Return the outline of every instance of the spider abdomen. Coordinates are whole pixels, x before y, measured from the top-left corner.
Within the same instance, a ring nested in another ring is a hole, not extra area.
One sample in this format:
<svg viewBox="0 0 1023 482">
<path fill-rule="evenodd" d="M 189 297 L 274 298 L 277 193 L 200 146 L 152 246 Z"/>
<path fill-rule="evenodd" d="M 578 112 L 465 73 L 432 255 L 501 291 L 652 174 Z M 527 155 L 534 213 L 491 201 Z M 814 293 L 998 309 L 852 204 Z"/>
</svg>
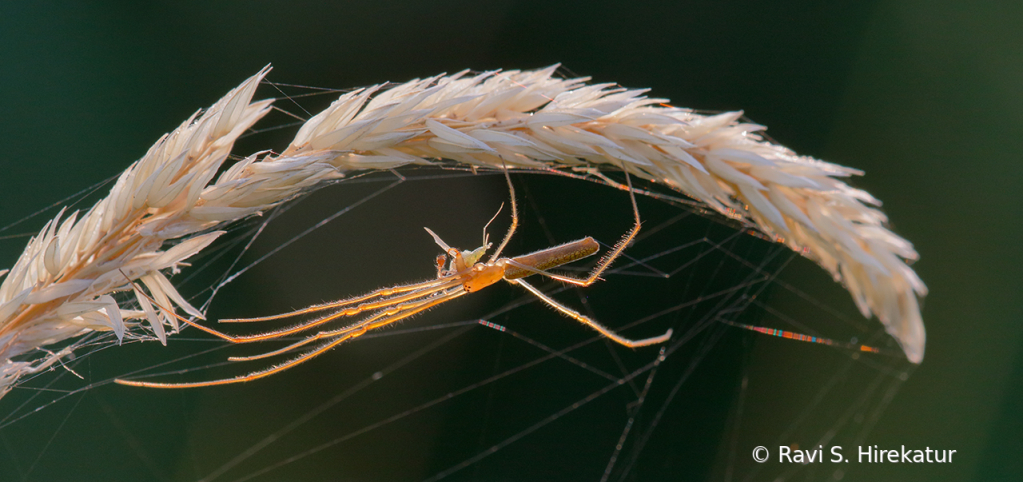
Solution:
<svg viewBox="0 0 1023 482">
<path fill-rule="evenodd" d="M 534 268 L 530 270 L 520 268 L 514 265 L 508 265 L 504 278 L 509 279 L 517 279 L 536 274 L 536 270 L 545 271 L 592 255 L 599 250 L 599 245 L 591 236 L 578 240 L 513 258 L 510 258 L 516 263 Z"/>
</svg>

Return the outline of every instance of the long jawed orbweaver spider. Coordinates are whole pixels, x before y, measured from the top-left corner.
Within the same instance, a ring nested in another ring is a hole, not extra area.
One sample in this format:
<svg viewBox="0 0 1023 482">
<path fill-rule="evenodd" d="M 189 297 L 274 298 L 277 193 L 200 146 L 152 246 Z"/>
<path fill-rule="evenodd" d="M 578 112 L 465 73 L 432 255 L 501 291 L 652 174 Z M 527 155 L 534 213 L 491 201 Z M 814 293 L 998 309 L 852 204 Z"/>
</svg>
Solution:
<svg viewBox="0 0 1023 482">
<path fill-rule="evenodd" d="M 540 275 L 582 287 L 592 285 L 636 236 L 641 226 L 638 208 L 629 175 L 625 173 L 634 215 L 634 225 L 599 262 L 585 279 L 551 273 L 547 270 L 593 255 L 600 247 L 592 236 L 513 258 L 500 258 L 501 254 L 519 225 L 514 186 L 506 168 L 504 174 L 509 188 L 512 220 L 509 229 L 497 249 L 485 263 L 480 261 L 491 246 L 484 226 L 484 244 L 473 251 L 461 251 L 448 245 L 434 232 L 424 227 L 446 254 L 437 256 L 437 278 L 417 283 L 383 288 L 355 297 L 267 317 L 219 320 L 226 323 L 259 322 L 291 318 L 330 310 L 334 312 L 297 325 L 256 335 L 233 336 L 174 315 L 187 324 L 232 343 L 246 343 L 273 340 L 312 329 L 340 319 L 368 313 L 367 318 L 337 329 L 322 331 L 278 350 L 248 357 L 229 357 L 230 361 L 248 361 L 284 354 L 319 340 L 327 340 L 313 349 L 283 363 L 237 377 L 197 382 L 172 383 L 119 379 L 114 382 L 124 385 L 154 388 L 187 388 L 222 385 L 251 381 L 289 369 L 324 353 L 342 343 L 425 311 L 438 305 L 494 284 L 501 280 L 522 287 L 564 315 L 592 328 L 613 342 L 632 348 L 664 343 L 671 337 L 671 329 L 659 336 L 637 340 L 624 338 L 608 328 L 551 298 L 522 279 L 532 275 Z M 133 284 L 136 293 L 148 298 L 140 289 Z"/>
</svg>

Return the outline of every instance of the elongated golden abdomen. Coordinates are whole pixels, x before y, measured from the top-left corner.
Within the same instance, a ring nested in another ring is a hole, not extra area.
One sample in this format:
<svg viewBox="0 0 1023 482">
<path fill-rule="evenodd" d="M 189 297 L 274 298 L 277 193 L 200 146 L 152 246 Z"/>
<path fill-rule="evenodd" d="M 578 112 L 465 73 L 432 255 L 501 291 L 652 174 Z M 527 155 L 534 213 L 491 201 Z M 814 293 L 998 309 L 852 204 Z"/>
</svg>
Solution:
<svg viewBox="0 0 1023 482">
<path fill-rule="evenodd" d="M 530 266 L 538 270 L 548 270 L 595 254 L 599 249 L 599 245 L 591 236 L 560 245 L 513 258 L 512 261 L 522 265 Z M 508 265 L 504 274 L 504 279 L 520 279 L 536 273 L 531 271 L 512 265 Z"/>
</svg>

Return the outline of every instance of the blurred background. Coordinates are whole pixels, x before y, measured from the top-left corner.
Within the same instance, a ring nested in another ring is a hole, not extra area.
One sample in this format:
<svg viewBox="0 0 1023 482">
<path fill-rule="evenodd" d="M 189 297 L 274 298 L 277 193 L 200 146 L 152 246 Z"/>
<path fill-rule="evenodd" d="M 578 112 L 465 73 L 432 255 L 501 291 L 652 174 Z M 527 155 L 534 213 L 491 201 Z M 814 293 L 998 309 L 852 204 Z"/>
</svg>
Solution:
<svg viewBox="0 0 1023 482">
<path fill-rule="evenodd" d="M 931 289 L 923 310 L 929 338 L 925 360 L 888 400 L 886 392 L 870 395 L 885 407 L 864 442 L 873 446 L 956 449 L 952 465 L 849 465 L 844 480 L 1019 480 L 1023 475 L 1023 329 L 1020 325 L 1020 154 L 1023 141 L 1023 4 L 902 1 L 814 2 L 579 2 L 252 2 L 206 4 L 202 2 L 72 4 L 45 2 L 0 5 L 0 130 L 5 147 L 0 163 L 0 226 L 5 226 L 122 171 L 158 138 L 270 62 L 272 82 L 343 88 L 472 69 L 531 69 L 561 62 L 567 73 L 635 88 L 647 87 L 676 105 L 716 111 L 740 109 L 794 151 L 866 171 L 852 183 L 881 199 L 895 231 L 914 243 L 922 258 L 914 267 Z M 197 480 L 364 377 L 443 335 L 434 333 L 360 345 L 263 384 L 169 393 L 103 386 L 0 429 L 0 480 Z M 428 276 L 435 249 L 419 228 L 428 224 L 454 245 L 476 245 L 480 227 L 508 196 L 500 177 L 407 183 L 269 261 L 217 297 L 211 316 L 256 316 Z M 735 388 L 745 377 L 766 386 L 744 409 L 794 420 L 784 409 L 813 396 L 812 388 L 792 381 L 829 368 L 804 346 L 778 345 L 740 334 L 726 336 L 716 357 L 698 367 L 705 384 L 666 410 L 680 418 L 639 461 L 634 480 L 773 480 L 779 467 L 732 474 L 724 469 L 730 456 L 749 466 L 749 446 L 775 444 L 778 432 L 754 422 L 732 449 L 722 433 L 736 407 Z M 475 435 L 459 438 L 466 422 L 457 405 L 364 439 L 339 444 L 280 471 L 257 475 L 258 464 L 217 480 L 293 480 L 422 480 L 478 452 Z M 624 420 L 620 402 L 609 416 L 595 411 L 520 440 L 492 466 L 458 472 L 455 480 L 598 480 Z M 417 367 L 383 396 L 331 412 L 358 427 L 407 409 L 397 401 L 433 387 L 459 386 L 448 373 L 494 367 L 493 334 L 472 334 Z M 539 208 L 541 217 L 564 227 L 564 240 L 575 239 L 595 224 L 609 243 L 629 226 L 627 200 L 575 201 L 620 193 L 579 183 L 517 175 L 523 198 L 545 207 L 568 198 L 565 209 Z M 321 190 L 262 239 L 264 251 L 379 187 Z M 196 345 L 172 342 L 166 349 L 154 343 L 109 350 L 94 362 L 111 370 L 93 381 L 176 357 Z M 858 317 L 843 291 L 808 260 L 797 259 L 784 273 L 822 287 L 812 297 Z M 518 427 L 541 420 L 577 396 L 545 404 L 562 386 L 536 387 L 527 380 L 503 385 L 506 391 L 531 394 L 539 406 Z M 438 311 L 428 323 L 472 318 L 519 295 L 505 292 Z M 281 442 L 305 451 L 330 438 L 330 423 L 316 419 Z M 28 238 L 0 238 L 0 268 L 12 265 Z M 287 137 L 243 141 L 236 153 L 284 147 Z M 0 234 L 38 231 L 52 212 Z M 526 237 L 516 251 L 545 246 L 536 230 Z M 653 202 L 640 200 L 645 215 L 671 217 Z M 836 477 L 827 467 L 804 478 L 818 480 Z M 25 399 L 0 399 L 0 414 Z M 571 441 L 541 449 L 545 437 Z M 472 402 L 484 405 L 502 393 L 491 393 Z M 503 413 L 493 409 L 478 412 L 496 419 Z M 634 304 L 594 311 L 634 310 Z M 594 437 L 608 444 L 577 443 Z M 321 109 L 330 99 L 310 102 Z"/>
</svg>

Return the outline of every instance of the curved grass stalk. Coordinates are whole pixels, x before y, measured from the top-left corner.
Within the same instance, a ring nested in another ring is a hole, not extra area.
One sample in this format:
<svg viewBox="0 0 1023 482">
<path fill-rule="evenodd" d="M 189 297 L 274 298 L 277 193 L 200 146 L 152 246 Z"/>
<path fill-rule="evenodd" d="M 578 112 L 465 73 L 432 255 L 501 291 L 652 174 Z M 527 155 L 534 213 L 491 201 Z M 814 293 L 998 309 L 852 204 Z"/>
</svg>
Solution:
<svg viewBox="0 0 1023 482">
<path fill-rule="evenodd" d="M 267 210 L 352 171 L 393 168 L 408 164 L 432 164 L 442 157 L 472 166 L 548 169 L 552 167 L 598 165 L 623 166 L 633 175 L 673 188 L 724 215 L 750 223 L 765 234 L 818 263 L 847 288 L 864 317 L 877 316 L 914 364 L 923 360 L 925 333 L 918 302 L 927 289 L 908 263 L 919 258 L 909 242 L 887 229 L 879 200 L 841 180 L 862 172 L 797 154 L 758 135 L 765 127 L 740 121 L 741 111 L 706 116 L 613 84 L 587 84 L 585 78 L 555 79 L 554 66 L 541 70 L 442 75 L 391 86 L 379 85 L 348 92 L 302 126 L 291 144 L 279 155 L 260 153 L 249 156 L 216 176 L 238 138 L 269 111 L 272 100 L 252 101 L 255 90 L 270 68 L 261 70 L 208 109 L 194 114 L 121 174 L 108 195 L 85 212 L 59 213 L 31 240 L 0 286 L 0 396 L 22 376 L 45 369 L 73 351 L 74 345 L 52 354 L 43 347 L 96 330 L 113 330 L 120 340 L 144 323 L 165 344 L 167 328 L 177 331 L 177 320 L 164 310 L 178 309 L 198 319 L 203 315 L 185 301 L 165 276 L 216 239 L 227 224 Z M 150 292 L 156 306 L 137 293 L 140 310 L 121 309 L 110 294 L 133 289 L 128 280 L 139 280 Z"/>
</svg>

